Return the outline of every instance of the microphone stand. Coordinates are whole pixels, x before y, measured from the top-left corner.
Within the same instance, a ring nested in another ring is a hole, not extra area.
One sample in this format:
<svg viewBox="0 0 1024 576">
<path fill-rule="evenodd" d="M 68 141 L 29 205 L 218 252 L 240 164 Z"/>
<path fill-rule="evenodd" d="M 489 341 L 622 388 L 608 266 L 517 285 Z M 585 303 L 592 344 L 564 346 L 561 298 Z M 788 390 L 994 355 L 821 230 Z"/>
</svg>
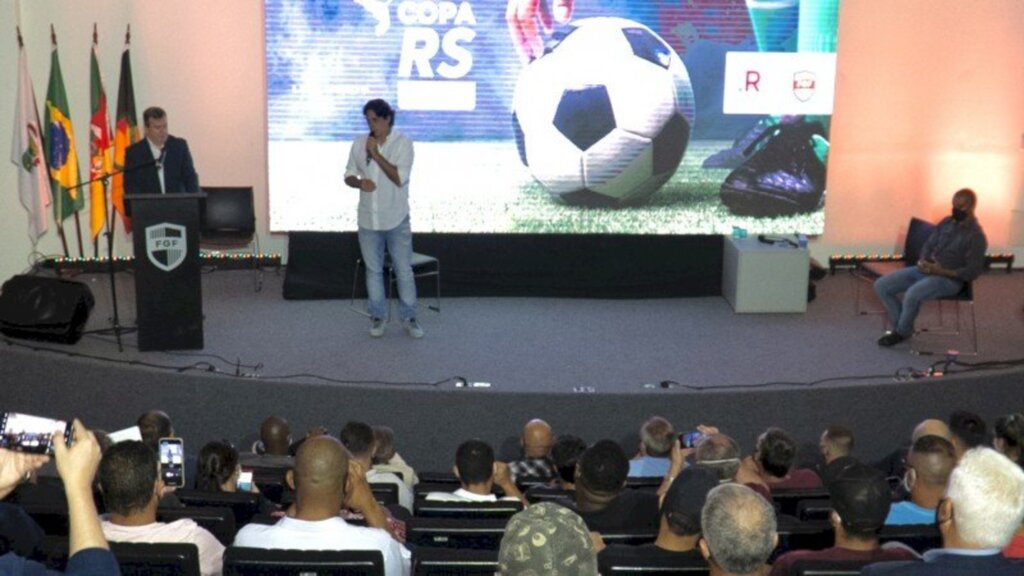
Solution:
<svg viewBox="0 0 1024 576">
<path fill-rule="evenodd" d="M 110 226 L 106 226 L 104 233 L 107 241 L 107 271 L 113 315 L 111 319 L 111 328 L 93 331 L 97 334 L 114 334 L 119 353 L 124 352 L 121 334 L 130 334 L 137 331 L 137 327 L 124 327 L 120 326 L 117 293 L 115 281 L 115 267 L 113 255 L 113 232 Z M 74 188 L 80 188 L 98 181 L 103 181 L 105 187 L 110 177 L 130 172 L 158 164 L 161 159 L 155 159 L 134 166 L 104 174 L 80 184 Z"/>
</svg>

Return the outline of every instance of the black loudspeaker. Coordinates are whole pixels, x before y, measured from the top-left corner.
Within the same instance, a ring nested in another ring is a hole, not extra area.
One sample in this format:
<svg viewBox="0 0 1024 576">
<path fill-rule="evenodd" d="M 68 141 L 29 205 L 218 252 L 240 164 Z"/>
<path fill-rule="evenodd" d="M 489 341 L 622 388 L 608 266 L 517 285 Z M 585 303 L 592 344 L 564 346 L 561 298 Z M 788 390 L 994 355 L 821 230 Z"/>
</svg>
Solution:
<svg viewBox="0 0 1024 576">
<path fill-rule="evenodd" d="M 11 337 L 73 344 L 79 340 L 95 301 L 89 287 L 80 282 L 48 277 L 21 275 L 8 279 L 0 289 L 0 332 Z"/>
</svg>

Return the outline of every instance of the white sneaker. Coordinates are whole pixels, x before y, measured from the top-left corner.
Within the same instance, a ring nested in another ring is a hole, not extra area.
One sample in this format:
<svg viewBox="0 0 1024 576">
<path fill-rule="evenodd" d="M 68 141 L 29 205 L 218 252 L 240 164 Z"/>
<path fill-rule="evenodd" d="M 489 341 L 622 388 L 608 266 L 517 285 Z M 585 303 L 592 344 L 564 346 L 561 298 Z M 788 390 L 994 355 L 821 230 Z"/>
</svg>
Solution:
<svg viewBox="0 0 1024 576">
<path fill-rule="evenodd" d="M 424 330 L 420 326 L 415 318 L 413 318 L 403 321 L 403 326 L 410 337 L 417 339 L 423 338 L 425 334 Z"/>
<path fill-rule="evenodd" d="M 371 319 L 371 327 L 369 332 L 371 337 L 378 338 L 384 336 L 385 332 L 385 324 L 383 319 L 375 317 Z"/>
</svg>

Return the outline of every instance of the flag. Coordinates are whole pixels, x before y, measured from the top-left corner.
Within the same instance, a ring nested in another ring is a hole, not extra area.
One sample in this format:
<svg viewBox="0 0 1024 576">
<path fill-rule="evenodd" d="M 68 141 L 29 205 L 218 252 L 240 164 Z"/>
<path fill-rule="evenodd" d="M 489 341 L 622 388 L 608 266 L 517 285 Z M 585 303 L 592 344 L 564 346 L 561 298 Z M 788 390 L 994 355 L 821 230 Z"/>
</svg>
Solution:
<svg viewBox="0 0 1024 576">
<path fill-rule="evenodd" d="M 101 178 L 112 171 L 112 142 L 107 100 L 99 67 L 98 46 L 98 37 L 94 29 L 90 75 L 91 97 L 90 142 L 90 180 Z M 93 181 L 90 185 L 90 221 L 91 237 L 95 240 L 106 224 L 107 214 L 107 179 Z"/>
<path fill-rule="evenodd" d="M 121 66 L 116 109 L 116 131 L 114 137 L 114 169 L 118 171 L 123 170 L 125 165 L 125 152 L 129 146 L 140 140 L 141 136 L 138 126 L 134 95 L 129 52 L 129 37 L 126 37 L 126 43 L 121 59 Z M 131 222 L 125 212 L 124 197 L 124 183 L 122 174 L 117 174 L 112 178 L 111 195 L 111 203 L 115 211 L 121 214 L 126 232 L 131 232 Z"/>
<path fill-rule="evenodd" d="M 30 238 L 34 244 L 48 229 L 48 221 L 46 209 L 52 202 L 50 182 L 43 154 L 43 148 L 39 118 L 34 92 L 28 69 L 24 48 L 19 45 L 19 65 L 16 108 L 11 156 L 11 161 L 17 166 L 18 178 L 18 188 L 20 201 L 28 213 L 28 230 Z"/>
<path fill-rule="evenodd" d="M 59 61 L 57 46 L 54 41 L 52 51 L 50 76 L 46 102 L 44 148 L 49 169 L 54 201 L 55 218 L 59 225 L 67 218 L 84 207 L 84 192 L 76 186 L 81 182 L 73 129 Z"/>
</svg>

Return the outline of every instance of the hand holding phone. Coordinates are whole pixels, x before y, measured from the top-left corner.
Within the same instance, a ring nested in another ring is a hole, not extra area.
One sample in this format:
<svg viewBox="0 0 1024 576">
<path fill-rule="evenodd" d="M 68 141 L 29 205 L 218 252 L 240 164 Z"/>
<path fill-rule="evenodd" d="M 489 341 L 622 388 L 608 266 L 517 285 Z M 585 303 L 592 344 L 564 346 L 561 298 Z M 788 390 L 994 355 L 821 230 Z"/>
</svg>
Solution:
<svg viewBox="0 0 1024 576">
<path fill-rule="evenodd" d="M 184 471 L 184 461 L 183 440 L 180 438 L 161 438 L 159 441 L 159 456 L 161 476 L 166 487 L 183 487 L 185 484 Z"/>
<path fill-rule="evenodd" d="M 63 441 L 67 446 L 70 442 L 72 428 L 67 421 L 35 416 L 14 412 L 3 412 L 0 418 L 0 447 L 9 450 L 34 454 L 53 454 L 53 446 L 56 441 Z"/>
<path fill-rule="evenodd" d="M 240 472 L 236 485 L 237 490 L 240 492 L 251 492 L 253 487 L 253 472 L 244 470 Z"/>
</svg>

